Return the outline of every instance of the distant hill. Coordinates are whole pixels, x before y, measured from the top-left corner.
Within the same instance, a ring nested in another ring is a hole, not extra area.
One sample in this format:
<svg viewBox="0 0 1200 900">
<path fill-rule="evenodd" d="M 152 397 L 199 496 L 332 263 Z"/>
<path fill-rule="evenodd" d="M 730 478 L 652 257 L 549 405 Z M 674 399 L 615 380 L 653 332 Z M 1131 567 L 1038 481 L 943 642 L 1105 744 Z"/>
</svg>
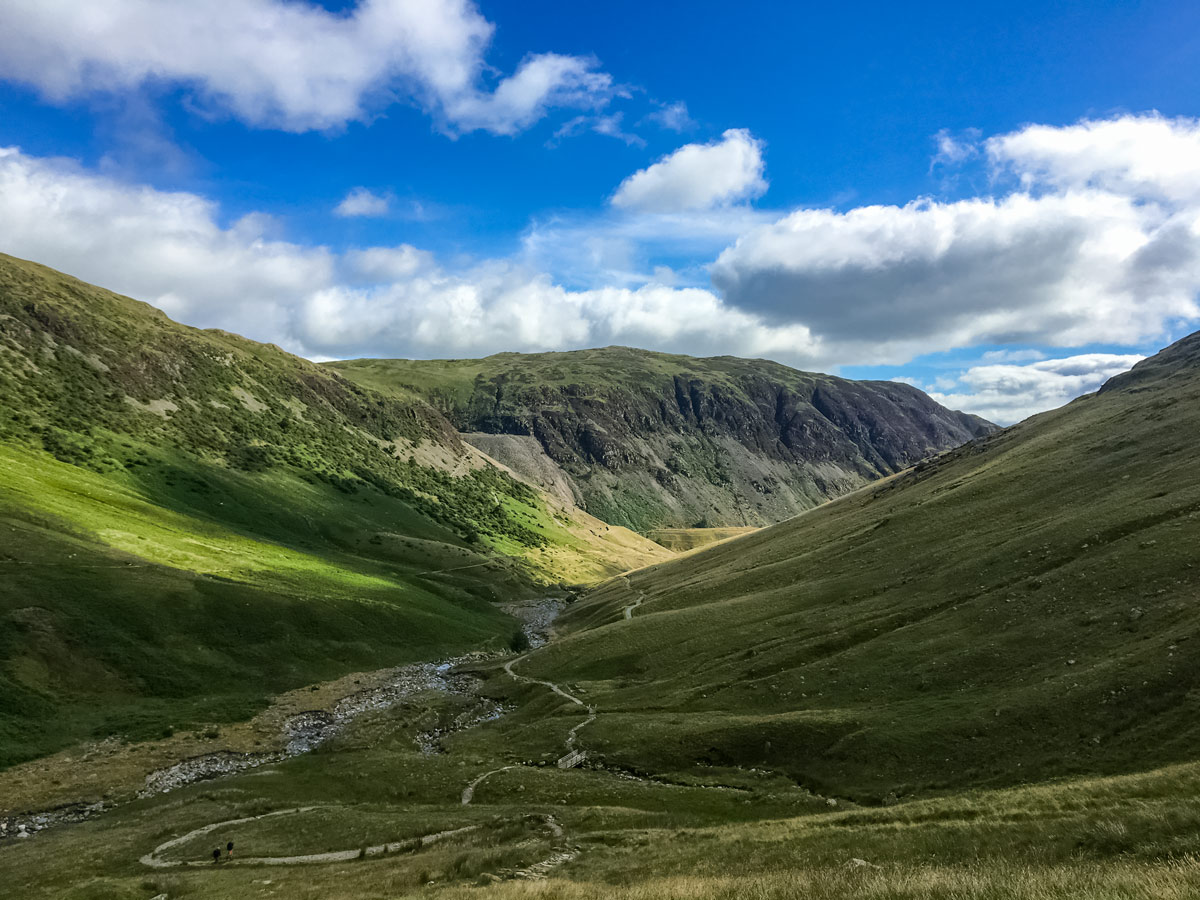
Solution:
<svg viewBox="0 0 1200 900">
<path fill-rule="evenodd" d="M 590 728 L 588 747 L 612 763 L 654 773 L 711 765 L 765 766 L 826 792 L 872 800 L 965 785 L 1010 784 L 1071 774 L 1137 771 L 1194 757 L 1200 734 L 1200 561 L 1200 477 L 1195 440 L 1200 431 L 1200 332 L 1110 380 L 1099 392 L 980 440 L 776 526 L 607 583 L 574 607 L 564 621 L 571 634 L 530 657 L 523 670 L 531 675 L 576 685 L 603 713 Z M 622 610 L 640 601 L 628 622 Z"/>
<path fill-rule="evenodd" d="M 0 255 L 0 719 L 0 765 L 40 754 L 87 735 L 152 734 L 169 725 L 245 716 L 273 693 L 321 678 L 509 640 L 517 624 L 491 601 L 541 593 L 547 583 L 588 581 L 669 556 L 665 549 L 623 529 L 611 527 L 526 483 L 463 442 L 445 419 L 421 400 L 383 396 L 279 349 L 229 334 L 180 326 L 155 309 L 29 262 Z"/>
<path fill-rule="evenodd" d="M 440 411 L 476 446 L 603 520 L 638 530 L 704 526 L 755 526 L 773 523 L 996 428 L 981 418 L 945 409 L 920 391 L 903 383 L 858 381 L 798 371 L 773 362 L 725 357 L 703 359 L 616 347 L 593 350 L 530 354 L 504 353 L 478 360 L 355 360 L 327 364 L 351 380 L 398 398 L 423 398 Z"/>
</svg>

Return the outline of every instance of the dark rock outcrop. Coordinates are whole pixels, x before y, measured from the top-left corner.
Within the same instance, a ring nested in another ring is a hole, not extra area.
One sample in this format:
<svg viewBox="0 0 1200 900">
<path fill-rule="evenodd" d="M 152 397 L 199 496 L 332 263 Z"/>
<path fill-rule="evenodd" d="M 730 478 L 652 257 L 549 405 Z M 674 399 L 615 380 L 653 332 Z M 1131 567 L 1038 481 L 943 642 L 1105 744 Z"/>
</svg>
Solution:
<svg viewBox="0 0 1200 900">
<path fill-rule="evenodd" d="M 389 361 L 369 360 L 331 364 L 353 381 L 422 395 L 462 431 L 491 435 L 479 445 L 531 479 L 546 481 L 548 462 L 561 471 L 589 512 L 607 521 L 643 531 L 657 527 L 768 525 L 995 429 L 983 419 L 944 408 L 915 387 L 893 382 L 856 381 L 798 371 L 773 362 L 725 357 L 698 359 L 616 347 L 567 353 L 501 354 L 482 360 Z M 531 436 L 547 459 L 530 459 Z M 504 447 L 503 436 L 513 436 L 512 448 Z"/>
</svg>

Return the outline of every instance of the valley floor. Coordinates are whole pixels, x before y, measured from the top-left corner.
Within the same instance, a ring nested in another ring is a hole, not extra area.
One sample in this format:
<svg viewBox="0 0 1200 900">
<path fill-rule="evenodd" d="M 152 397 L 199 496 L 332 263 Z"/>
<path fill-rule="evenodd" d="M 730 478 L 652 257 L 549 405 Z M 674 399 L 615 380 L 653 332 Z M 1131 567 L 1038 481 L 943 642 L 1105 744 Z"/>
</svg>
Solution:
<svg viewBox="0 0 1200 900">
<path fill-rule="evenodd" d="M 48 828 L 30 838 L 0 841 L 0 885 L 21 898 L 367 898 L 480 896 L 553 898 L 926 898 L 1179 898 L 1200 896 L 1200 765 L 1183 765 L 1142 774 L 952 794 L 870 808 L 816 795 L 771 771 L 738 768 L 656 773 L 614 770 L 595 757 L 570 770 L 555 765 L 566 753 L 588 749 L 587 726 L 602 715 L 576 687 L 523 676 L 520 657 L 461 660 L 457 675 L 430 663 L 385 702 L 365 704 L 303 754 L 262 759 L 262 765 L 130 800 L 84 823 Z M 334 708 L 395 683 L 398 669 L 345 678 L 272 706 L 275 726 L 304 705 Z M 554 612 L 535 606 L 526 612 L 535 640 Z M 211 851 L 234 841 L 235 858 L 213 864 Z M 68 775 L 45 768 L 43 787 Z M 83 765 L 76 777 L 106 776 Z M 477 724 L 481 707 L 496 713 Z M 131 748 L 133 761 L 153 752 Z"/>
</svg>

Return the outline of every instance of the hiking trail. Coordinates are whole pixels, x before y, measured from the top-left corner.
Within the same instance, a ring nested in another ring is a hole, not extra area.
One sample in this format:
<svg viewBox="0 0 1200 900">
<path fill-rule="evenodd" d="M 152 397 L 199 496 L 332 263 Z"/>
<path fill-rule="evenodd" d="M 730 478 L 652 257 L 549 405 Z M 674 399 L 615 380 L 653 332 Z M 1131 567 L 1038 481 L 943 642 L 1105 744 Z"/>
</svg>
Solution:
<svg viewBox="0 0 1200 900">
<path fill-rule="evenodd" d="M 623 608 L 623 616 L 625 620 L 631 620 L 633 617 L 633 611 L 642 605 L 646 599 L 645 593 L 633 586 L 628 576 L 620 576 L 629 591 L 637 594 L 637 598 L 634 603 L 628 605 Z"/>
</svg>

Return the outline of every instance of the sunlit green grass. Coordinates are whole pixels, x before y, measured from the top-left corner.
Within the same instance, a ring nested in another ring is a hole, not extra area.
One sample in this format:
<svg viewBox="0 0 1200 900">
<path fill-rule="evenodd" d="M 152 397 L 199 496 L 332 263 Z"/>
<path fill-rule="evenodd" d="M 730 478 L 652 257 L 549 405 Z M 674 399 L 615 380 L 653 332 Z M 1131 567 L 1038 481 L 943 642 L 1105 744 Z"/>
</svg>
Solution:
<svg viewBox="0 0 1200 900">
<path fill-rule="evenodd" d="M 174 727 L 249 717 L 271 694 L 356 671 L 506 645 L 517 625 L 496 602 L 535 596 L 556 584 L 597 579 L 661 552 L 602 540 L 550 509 L 543 495 L 498 469 L 473 463 L 450 425 L 423 402 L 380 396 L 296 356 L 224 332 L 193 329 L 173 322 L 158 310 L 27 261 L 0 256 L 0 767 L 41 755 L 83 738 L 147 737 Z"/>
<path fill-rule="evenodd" d="M 276 473 L 258 476 L 207 474 L 215 489 L 196 500 L 150 501 L 144 478 L 90 472 L 26 450 L 0 446 L 0 463 L 7 475 L 0 487 L 0 655 L 7 660 L 0 674 L 0 759 L 14 761 L 39 755 L 72 740 L 116 734 L 145 737 L 166 727 L 246 717 L 278 691 L 340 674 L 505 643 L 515 625 L 490 602 L 497 583 L 520 595 L 523 577 L 475 553 L 446 543 L 397 537 L 371 542 L 387 527 L 406 527 L 410 510 L 380 494 L 351 505 L 330 489 Z M 333 524 L 310 531 L 289 521 L 324 517 Z"/>
</svg>

